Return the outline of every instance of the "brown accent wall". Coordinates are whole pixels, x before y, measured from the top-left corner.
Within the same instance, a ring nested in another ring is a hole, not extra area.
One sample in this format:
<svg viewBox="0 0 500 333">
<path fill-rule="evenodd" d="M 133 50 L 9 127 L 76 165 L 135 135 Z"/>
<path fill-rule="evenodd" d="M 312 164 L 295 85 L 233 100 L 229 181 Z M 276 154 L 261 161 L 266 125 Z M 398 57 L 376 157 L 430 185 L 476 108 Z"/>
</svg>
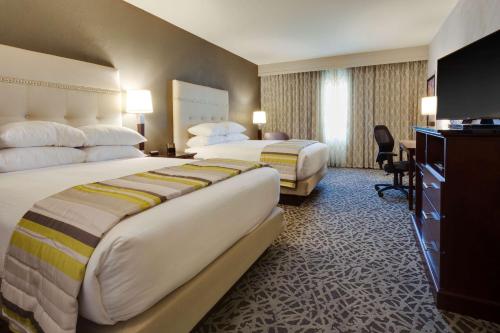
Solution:
<svg viewBox="0 0 500 333">
<path fill-rule="evenodd" d="M 260 91 L 256 65 L 154 16 L 120 0 L 0 0 L 0 43 L 26 49 L 114 67 L 120 70 L 122 89 L 148 89 L 152 90 L 154 113 L 146 116 L 146 135 L 149 140 L 145 150 L 164 148 L 165 144 L 173 139 L 172 126 L 172 113 L 167 104 L 167 85 L 170 80 L 177 79 L 193 83 L 205 85 L 229 91 L 230 119 L 241 123 L 246 126 L 251 137 L 256 137 L 256 130 L 251 123 L 252 111 L 258 109 L 260 104 Z M 135 117 L 131 115 L 124 115 L 125 125 L 135 128 Z"/>
</svg>

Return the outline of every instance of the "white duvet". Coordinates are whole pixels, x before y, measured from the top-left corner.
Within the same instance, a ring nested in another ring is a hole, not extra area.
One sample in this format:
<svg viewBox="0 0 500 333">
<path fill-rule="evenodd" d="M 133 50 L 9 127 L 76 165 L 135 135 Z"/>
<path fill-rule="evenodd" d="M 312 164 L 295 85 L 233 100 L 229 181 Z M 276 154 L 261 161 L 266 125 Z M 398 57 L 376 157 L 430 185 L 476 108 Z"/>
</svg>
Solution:
<svg viewBox="0 0 500 333">
<path fill-rule="evenodd" d="M 261 153 L 264 147 L 270 144 L 280 142 L 280 140 L 246 140 L 191 148 L 186 149 L 186 152 L 197 153 L 196 159 L 221 158 L 230 158 L 251 161 L 259 161 Z M 326 165 L 329 157 L 328 149 L 326 145 L 322 143 L 315 143 L 304 148 L 300 151 L 297 167 L 297 179 L 302 180 L 311 176 L 317 172 Z"/>
<path fill-rule="evenodd" d="M 100 324 L 111 324 L 128 319 L 144 311 L 175 289 L 185 283 L 266 218 L 277 204 L 279 197 L 279 176 L 276 170 L 269 168 L 261 168 L 241 175 L 162 204 L 125 220 L 106 234 L 95 250 L 89 262 L 80 296 L 80 314 L 90 320 Z M 188 162 L 184 160 L 160 158 L 138 158 L 132 159 L 70 165 L 34 170 L 0 174 L 0 278 L 3 273 L 3 260 L 12 231 L 20 218 L 37 201 L 76 185 L 116 178 L 135 173 Z"/>
</svg>

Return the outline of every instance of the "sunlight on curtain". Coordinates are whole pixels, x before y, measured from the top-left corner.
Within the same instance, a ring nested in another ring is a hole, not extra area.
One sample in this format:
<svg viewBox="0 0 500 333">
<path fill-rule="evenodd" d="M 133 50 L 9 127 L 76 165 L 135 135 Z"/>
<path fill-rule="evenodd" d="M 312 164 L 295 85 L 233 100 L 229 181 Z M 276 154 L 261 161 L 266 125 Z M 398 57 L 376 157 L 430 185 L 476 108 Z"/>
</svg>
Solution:
<svg viewBox="0 0 500 333">
<path fill-rule="evenodd" d="M 320 121 L 322 141 L 328 146 L 330 155 L 329 160 L 329 166 L 338 167 L 342 167 L 346 166 L 348 138 L 348 118 L 350 113 L 351 99 L 351 73 L 350 69 L 334 69 L 322 72 L 321 83 L 321 94 Z"/>
</svg>

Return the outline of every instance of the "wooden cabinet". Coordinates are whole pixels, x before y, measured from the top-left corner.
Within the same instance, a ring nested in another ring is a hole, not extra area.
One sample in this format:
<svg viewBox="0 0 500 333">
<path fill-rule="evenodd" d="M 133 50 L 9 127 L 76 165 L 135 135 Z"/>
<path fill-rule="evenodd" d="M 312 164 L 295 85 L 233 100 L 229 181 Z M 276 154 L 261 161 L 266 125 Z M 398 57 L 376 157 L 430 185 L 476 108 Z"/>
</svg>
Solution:
<svg viewBox="0 0 500 333">
<path fill-rule="evenodd" d="M 437 306 L 444 309 L 498 322 L 500 322 L 500 131 L 496 130 L 469 131 L 459 130 L 436 130 L 416 128 L 416 207 L 412 220 L 429 276 L 435 291 Z"/>
</svg>

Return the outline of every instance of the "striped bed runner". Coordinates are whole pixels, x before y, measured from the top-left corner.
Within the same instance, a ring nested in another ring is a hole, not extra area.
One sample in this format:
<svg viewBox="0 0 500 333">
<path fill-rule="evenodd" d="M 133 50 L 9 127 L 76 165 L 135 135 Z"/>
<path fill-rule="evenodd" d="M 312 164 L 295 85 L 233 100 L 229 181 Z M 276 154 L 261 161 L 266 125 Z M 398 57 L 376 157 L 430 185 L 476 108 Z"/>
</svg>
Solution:
<svg viewBox="0 0 500 333">
<path fill-rule="evenodd" d="M 282 187 L 295 189 L 297 185 L 297 172 L 298 158 L 301 150 L 310 145 L 317 143 L 317 141 L 309 140 L 289 140 L 281 142 L 268 145 L 262 150 L 260 160 L 263 163 L 268 164 L 279 171 L 280 175 L 280 184 Z"/>
<path fill-rule="evenodd" d="M 263 167 L 262 163 L 224 159 L 211 159 L 137 174 L 116 179 L 76 186 L 37 202 L 20 220 L 13 233 L 5 260 L 5 276 L 1 286 L 2 314 L 8 319 L 10 328 L 15 332 L 29 332 L 66 333 L 75 332 L 78 315 L 78 296 L 85 274 L 87 263 L 103 235 L 118 223 L 129 216 L 142 212 L 163 202 L 211 185 L 250 170 Z"/>
</svg>

